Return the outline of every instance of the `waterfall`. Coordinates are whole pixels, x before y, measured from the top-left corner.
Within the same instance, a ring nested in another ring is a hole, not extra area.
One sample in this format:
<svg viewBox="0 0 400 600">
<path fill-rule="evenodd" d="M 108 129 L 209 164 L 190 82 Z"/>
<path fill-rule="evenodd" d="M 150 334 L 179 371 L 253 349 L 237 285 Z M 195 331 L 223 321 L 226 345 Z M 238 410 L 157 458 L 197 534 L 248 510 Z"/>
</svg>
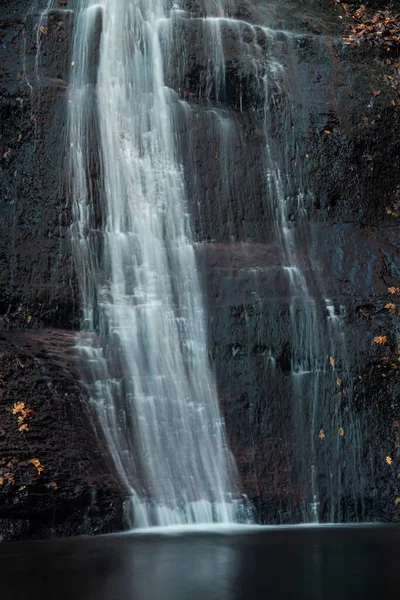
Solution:
<svg viewBox="0 0 400 600">
<path fill-rule="evenodd" d="M 177 155 L 174 122 L 178 97 L 164 82 L 162 46 L 170 41 L 163 39 L 163 23 L 170 17 L 163 0 L 128 1 L 124 0 L 77 1 L 69 94 L 69 132 L 74 254 L 83 297 L 83 328 L 78 347 L 95 410 L 116 467 L 129 492 L 131 523 L 140 526 L 239 521 L 248 518 L 246 504 L 239 490 L 234 462 L 227 445 L 223 420 L 219 411 L 216 387 L 208 356 L 204 309 L 190 224 L 182 168 Z"/>
<path fill-rule="evenodd" d="M 68 89 L 68 130 L 69 160 L 64 173 L 72 209 L 71 240 L 81 296 L 82 316 L 77 351 L 99 434 L 126 489 L 128 522 L 133 526 L 249 521 L 253 512 L 241 488 L 218 403 L 217 386 L 209 361 L 212 357 L 233 447 L 240 459 L 243 484 L 266 521 L 276 523 L 354 520 L 363 515 L 362 427 L 353 390 L 355 377 L 346 350 L 345 312 L 323 256 L 319 261 L 312 189 L 310 131 L 326 129 L 318 120 L 329 114 L 331 88 L 314 90 L 312 102 L 305 92 L 314 66 L 305 67 L 304 52 L 330 63 L 329 53 L 319 35 L 291 30 L 281 15 L 288 12 L 278 3 L 248 2 L 248 10 L 237 0 L 70 0 L 67 5 L 51 0 L 37 0 L 30 14 L 39 16 L 35 33 L 36 56 L 30 76 L 24 65 L 24 79 L 39 98 L 45 81 L 46 27 L 57 12 L 74 25 Z M 209 316 L 206 327 L 205 302 L 197 263 L 210 269 L 206 300 Z"/>
</svg>

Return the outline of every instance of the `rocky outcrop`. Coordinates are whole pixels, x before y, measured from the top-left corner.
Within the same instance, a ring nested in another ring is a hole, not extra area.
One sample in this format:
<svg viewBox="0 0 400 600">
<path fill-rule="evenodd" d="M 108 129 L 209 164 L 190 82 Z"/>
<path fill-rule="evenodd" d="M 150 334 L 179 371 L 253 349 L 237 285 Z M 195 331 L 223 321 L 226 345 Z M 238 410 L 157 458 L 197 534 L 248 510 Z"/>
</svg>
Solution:
<svg viewBox="0 0 400 600">
<path fill-rule="evenodd" d="M 97 533 L 118 530 L 122 527 L 122 504 L 124 492 L 113 473 L 113 469 L 95 431 L 87 399 L 79 385 L 74 353 L 74 336 L 70 332 L 54 329 L 43 329 L 29 332 L 5 331 L 0 332 L 0 534 L 2 539 L 29 538 Z"/>
<path fill-rule="evenodd" d="M 310 291 L 326 324 L 331 316 L 325 299 L 329 299 L 344 334 L 327 348 L 327 365 L 332 351 L 335 365 L 323 395 L 314 429 L 323 518 L 331 519 L 329 499 L 334 496 L 335 519 L 398 520 L 398 445 L 400 414 L 398 390 L 399 354 L 399 301 L 395 289 L 400 286 L 399 217 L 399 151 L 400 125 L 396 92 L 391 86 L 386 64 L 378 50 L 368 47 L 346 47 L 340 39 L 345 27 L 327 0 L 279 3 L 238 2 L 233 16 L 243 24 L 227 22 L 220 29 L 225 62 L 221 71 L 219 39 L 209 33 L 208 43 L 216 45 L 213 62 L 205 56 L 201 2 L 186 1 L 192 18 L 179 17 L 173 25 L 166 68 L 175 68 L 168 81 L 176 101 L 176 123 L 207 302 L 210 358 L 214 366 L 229 436 L 245 488 L 264 523 L 301 520 L 304 495 L 298 476 L 299 439 L 289 394 L 291 327 L 287 278 L 283 276 L 279 249 L 274 245 L 265 173 L 265 102 L 269 102 L 273 146 L 281 165 L 290 162 L 294 183 L 301 178 L 307 215 L 301 214 L 293 202 L 292 226 L 298 229 L 298 260 L 307 273 Z M 7 538 L 36 537 L 110 531 L 122 528 L 123 491 L 94 428 L 93 417 L 77 372 L 73 332 L 80 328 L 79 297 L 69 239 L 71 211 L 66 164 L 67 89 L 73 16 L 66 1 L 59 1 L 38 30 L 41 14 L 25 0 L 6 2 L 1 14 L 0 77 L 0 482 L 0 534 Z M 285 67 L 275 80 L 266 78 L 265 60 L 278 60 Z M 264 28 L 269 22 L 282 32 L 272 40 Z M 334 477 L 329 459 L 334 451 L 336 460 Z M 330 488 L 332 477 L 341 484 Z"/>
<path fill-rule="evenodd" d="M 107 453 L 95 432 L 92 413 L 82 387 L 74 353 L 74 330 L 79 324 L 79 302 L 68 234 L 71 217 L 67 182 L 64 178 L 66 161 L 67 80 L 70 57 L 72 14 L 62 1 L 43 23 L 43 32 L 39 31 L 40 13 L 30 1 L 13 2 L 2 4 L 0 23 L 0 376 L 0 538 L 10 539 L 98 533 L 122 529 L 123 525 L 122 506 L 125 494 L 107 458 Z"/>
</svg>

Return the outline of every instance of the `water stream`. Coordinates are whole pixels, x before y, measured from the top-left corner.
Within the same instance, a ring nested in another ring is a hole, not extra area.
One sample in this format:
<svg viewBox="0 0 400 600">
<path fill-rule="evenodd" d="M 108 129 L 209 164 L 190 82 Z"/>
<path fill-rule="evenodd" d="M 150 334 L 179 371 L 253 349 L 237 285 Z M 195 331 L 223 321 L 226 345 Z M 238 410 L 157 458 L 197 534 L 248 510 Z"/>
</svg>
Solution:
<svg viewBox="0 0 400 600">
<path fill-rule="evenodd" d="M 69 161 L 66 171 L 73 213 L 71 236 L 82 301 L 82 326 L 76 347 L 100 432 L 129 497 L 127 513 L 130 526 L 141 527 L 187 524 L 249 522 L 253 513 L 241 489 L 219 406 L 215 376 L 212 370 L 202 284 L 199 275 L 196 241 L 225 244 L 231 256 L 247 254 L 254 306 L 263 307 L 261 276 L 284 290 L 278 312 L 268 297 L 268 323 L 262 325 L 271 344 L 264 350 L 267 397 L 262 397 L 263 418 L 268 421 L 270 406 L 282 397 L 290 399 L 290 415 L 284 433 L 293 440 L 295 484 L 301 491 L 296 512 L 284 518 L 291 521 L 314 522 L 346 518 L 340 506 L 343 495 L 359 497 L 360 457 L 354 450 L 354 480 L 342 477 L 341 444 L 343 396 L 351 406 L 351 393 L 345 390 L 341 378 L 352 379 L 345 369 L 346 355 L 341 319 L 319 280 L 305 205 L 310 192 L 297 128 L 307 122 L 307 115 L 295 114 L 296 76 L 290 63 L 302 34 L 274 28 L 268 17 L 269 4 L 261 9 L 258 25 L 235 17 L 235 3 L 221 0 L 174 4 L 165 0 L 74 0 L 74 29 L 68 91 L 68 127 Z M 38 28 L 44 27 L 55 2 L 49 0 L 41 10 Z M 256 265 L 260 247 L 272 248 L 273 258 Z M 288 341 L 283 351 L 275 340 L 277 329 L 285 329 Z M 325 423 L 335 431 L 335 437 L 321 445 Z M 34 72 L 40 80 L 40 33 Z M 356 445 L 360 431 L 348 418 Z M 242 197 L 242 219 L 234 212 Z M 211 157 L 204 171 L 205 144 Z M 244 160 L 250 174 L 235 168 Z M 251 138 L 245 114 L 251 112 Z M 239 83 L 235 78 L 238 72 L 246 73 Z M 215 222 L 215 204 L 222 218 Z M 234 346 L 231 354 L 235 358 L 241 348 Z M 254 148 L 262 153 L 254 159 Z"/>
<path fill-rule="evenodd" d="M 76 9 L 70 92 L 69 134 L 74 215 L 73 238 L 83 297 L 84 325 L 79 350 L 86 363 L 90 365 L 91 395 L 113 458 L 132 496 L 131 516 L 136 526 L 240 521 L 249 517 L 236 480 L 236 470 L 225 436 L 223 420 L 219 412 L 216 386 L 208 357 L 203 303 L 190 227 L 182 169 L 176 151 L 174 119 L 178 96 L 164 84 L 162 46 L 162 26 L 169 14 L 163 0 L 150 0 L 140 3 L 117 0 L 94 2 L 81 0 Z M 93 54 L 98 46 L 98 65 Z"/>
</svg>

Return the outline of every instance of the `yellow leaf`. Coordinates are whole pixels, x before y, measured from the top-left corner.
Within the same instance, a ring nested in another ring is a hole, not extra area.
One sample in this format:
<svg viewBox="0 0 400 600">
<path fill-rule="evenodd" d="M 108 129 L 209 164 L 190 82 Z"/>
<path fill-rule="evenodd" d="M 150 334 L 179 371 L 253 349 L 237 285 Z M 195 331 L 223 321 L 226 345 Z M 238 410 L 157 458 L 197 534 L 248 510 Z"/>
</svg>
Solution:
<svg viewBox="0 0 400 600">
<path fill-rule="evenodd" d="M 377 336 L 374 338 L 374 342 L 377 344 L 386 344 L 388 341 L 387 336 Z"/>
<path fill-rule="evenodd" d="M 324 133 L 328 135 L 332 134 L 331 133 L 331 131 L 329 130 L 324 130 Z"/>
<path fill-rule="evenodd" d="M 39 459 L 31 459 L 29 462 L 37 469 L 39 476 L 44 469 L 44 468 L 41 464 Z"/>
<path fill-rule="evenodd" d="M 396 104 L 396 103 L 393 99 L 391 102 L 394 107 Z"/>
<path fill-rule="evenodd" d="M 342 385 L 342 381 L 339 377 L 336 382 L 338 386 L 341 386 Z"/>
<path fill-rule="evenodd" d="M 335 365 L 335 359 L 331 356 L 330 355 L 329 361 L 331 366 L 334 367 Z"/>
<path fill-rule="evenodd" d="M 400 497 L 396 498 L 394 504 L 395 502 L 395 506 L 396 505 L 400 504 L 400 498 L 398 498 Z"/>
<path fill-rule="evenodd" d="M 19 427 L 19 431 L 28 431 L 29 429 L 28 425 L 26 423 L 24 424 Z"/>
<path fill-rule="evenodd" d="M 340 426 L 338 432 L 340 437 L 343 437 L 344 435 L 344 429 L 341 427 Z"/>
<path fill-rule="evenodd" d="M 45 26 L 41 26 L 40 28 L 40 32 L 44 35 L 46 35 L 47 31 L 47 28 Z"/>
<path fill-rule="evenodd" d="M 393 217 L 398 217 L 398 213 L 389 208 L 387 208 L 386 211 L 387 214 L 390 215 L 395 216 Z"/>
<path fill-rule="evenodd" d="M 386 459 L 387 464 L 391 465 L 393 461 L 393 459 L 389 456 L 387 456 Z"/>
<path fill-rule="evenodd" d="M 325 437 L 325 433 L 323 429 L 321 429 L 318 435 L 319 438 L 322 439 Z"/>
<path fill-rule="evenodd" d="M 13 410 L 13 414 L 16 414 L 23 411 L 25 407 L 25 404 L 22 402 L 18 402 L 14 404 Z"/>
<path fill-rule="evenodd" d="M 27 319 L 28 324 L 32 321 L 32 317 L 33 316 L 29 315 L 28 314 Z"/>
</svg>

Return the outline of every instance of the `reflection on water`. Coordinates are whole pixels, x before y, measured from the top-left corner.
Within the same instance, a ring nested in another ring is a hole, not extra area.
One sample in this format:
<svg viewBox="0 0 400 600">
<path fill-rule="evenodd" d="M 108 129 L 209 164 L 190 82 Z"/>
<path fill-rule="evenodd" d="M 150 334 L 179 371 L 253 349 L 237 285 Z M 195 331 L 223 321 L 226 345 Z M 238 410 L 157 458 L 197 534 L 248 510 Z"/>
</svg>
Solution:
<svg viewBox="0 0 400 600">
<path fill-rule="evenodd" d="M 0 566 L 1 598 L 8 600 L 154 600 L 262 600 L 266 599 L 327 600 L 365 600 L 398 598 L 398 574 L 400 565 L 399 528 L 390 526 L 323 527 L 313 526 L 285 528 L 243 528 L 241 534 L 237 528 L 230 532 L 188 532 L 169 535 L 157 533 L 75 539 L 49 542 L 5 543 L 0 545 Z"/>
</svg>

